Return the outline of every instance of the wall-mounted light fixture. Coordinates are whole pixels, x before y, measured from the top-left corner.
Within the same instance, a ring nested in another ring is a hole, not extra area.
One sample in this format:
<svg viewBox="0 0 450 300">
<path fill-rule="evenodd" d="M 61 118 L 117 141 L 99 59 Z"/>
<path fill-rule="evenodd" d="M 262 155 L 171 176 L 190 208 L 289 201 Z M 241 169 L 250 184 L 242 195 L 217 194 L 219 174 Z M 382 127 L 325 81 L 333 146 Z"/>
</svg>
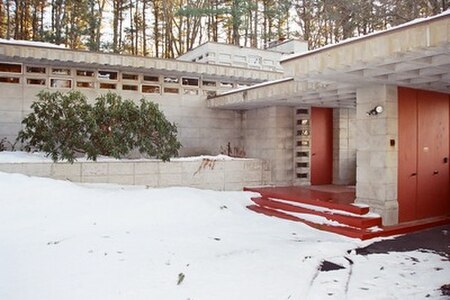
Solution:
<svg viewBox="0 0 450 300">
<path fill-rule="evenodd" d="M 380 114 L 384 111 L 384 108 L 380 105 L 379 105 L 375 107 L 371 110 L 366 113 L 368 117 L 369 116 L 374 116 Z"/>
</svg>

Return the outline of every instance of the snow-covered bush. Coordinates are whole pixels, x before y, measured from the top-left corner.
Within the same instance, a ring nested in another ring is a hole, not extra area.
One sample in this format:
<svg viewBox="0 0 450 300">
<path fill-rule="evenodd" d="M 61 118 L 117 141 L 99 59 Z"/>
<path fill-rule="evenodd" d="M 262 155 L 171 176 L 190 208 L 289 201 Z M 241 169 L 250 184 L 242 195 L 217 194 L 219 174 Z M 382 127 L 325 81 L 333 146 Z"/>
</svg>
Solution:
<svg viewBox="0 0 450 300">
<path fill-rule="evenodd" d="M 168 160 L 172 157 L 177 155 L 181 145 L 177 139 L 177 127 L 167 120 L 156 104 L 142 99 L 139 106 L 130 100 L 124 100 L 116 94 L 110 93 L 98 97 L 94 105 L 88 104 L 85 96 L 78 91 L 71 91 L 65 94 L 58 92 L 41 91 L 38 95 L 39 100 L 34 102 L 31 107 L 33 111 L 22 122 L 24 129 L 19 132 L 17 140 L 24 144 L 24 148 L 28 151 L 35 150 L 47 152 L 54 161 L 61 160 L 67 160 L 73 162 L 78 154 L 85 154 L 90 159 L 95 160 L 100 155 L 111 156 L 119 159 L 134 149 L 139 150 L 142 155 Z"/>
</svg>

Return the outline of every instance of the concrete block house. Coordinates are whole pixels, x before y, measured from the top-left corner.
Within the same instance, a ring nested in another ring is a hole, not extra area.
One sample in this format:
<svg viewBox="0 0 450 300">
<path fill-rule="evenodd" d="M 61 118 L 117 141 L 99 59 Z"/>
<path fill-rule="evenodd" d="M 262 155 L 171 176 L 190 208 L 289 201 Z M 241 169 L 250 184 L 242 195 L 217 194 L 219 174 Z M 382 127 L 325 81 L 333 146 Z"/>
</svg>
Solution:
<svg viewBox="0 0 450 300">
<path fill-rule="evenodd" d="M 266 50 L 255 50 L 215 44 L 205 44 L 175 60 L 170 60 L 88 52 L 0 42 L 0 135 L 13 139 L 37 92 L 45 88 L 64 91 L 78 88 L 91 98 L 112 89 L 126 98 L 139 99 L 144 96 L 158 103 L 169 119 L 178 124 L 183 156 L 218 153 L 226 144 L 245 149 L 246 156 L 266 160 L 270 166 L 266 184 L 280 186 L 329 185 L 356 185 L 356 203 L 365 203 L 382 216 L 384 225 L 389 225 L 449 215 L 450 211 L 450 13 L 446 12 L 437 16 L 413 22 L 394 28 L 310 51 L 299 41 Z"/>
</svg>

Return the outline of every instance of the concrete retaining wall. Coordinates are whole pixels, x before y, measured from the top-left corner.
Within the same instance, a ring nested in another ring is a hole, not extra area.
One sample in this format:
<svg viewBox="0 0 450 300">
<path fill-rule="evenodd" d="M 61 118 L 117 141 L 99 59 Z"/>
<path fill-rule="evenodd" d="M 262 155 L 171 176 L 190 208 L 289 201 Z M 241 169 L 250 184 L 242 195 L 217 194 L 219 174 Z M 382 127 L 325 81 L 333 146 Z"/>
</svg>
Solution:
<svg viewBox="0 0 450 300">
<path fill-rule="evenodd" d="M 271 181 L 270 165 L 263 160 L 255 159 L 215 160 L 204 159 L 195 161 L 179 161 L 163 162 L 155 160 L 141 160 L 97 162 L 53 163 L 49 162 L 29 163 L 0 163 L 0 172 L 19 173 L 31 176 L 37 176 L 86 183 L 112 183 L 130 185 L 147 185 L 151 187 L 160 187 L 181 186 L 217 190 L 241 190 L 245 186 L 259 186 L 267 184 Z"/>
<path fill-rule="evenodd" d="M 279 107 L 273 106 L 271 107 L 261 108 L 245 111 L 243 121 L 244 148 L 248 156 L 253 157 L 257 157 L 271 162 L 272 183 L 276 185 L 288 185 L 292 184 L 293 176 L 293 118 L 293 107 Z"/>
</svg>

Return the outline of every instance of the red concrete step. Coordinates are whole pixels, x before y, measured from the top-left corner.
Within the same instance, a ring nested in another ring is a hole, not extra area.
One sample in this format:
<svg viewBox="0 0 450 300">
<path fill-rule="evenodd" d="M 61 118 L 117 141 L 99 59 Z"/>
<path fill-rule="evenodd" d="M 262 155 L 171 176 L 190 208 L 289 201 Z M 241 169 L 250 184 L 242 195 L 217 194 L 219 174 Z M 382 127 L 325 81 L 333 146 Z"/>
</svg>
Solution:
<svg viewBox="0 0 450 300">
<path fill-rule="evenodd" d="M 245 187 L 243 191 L 249 191 L 259 193 L 264 198 L 272 198 L 318 206 L 330 209 L 334 209 L 349 212 L 355 214 L 363 215 L 369 213 L 369 207 L 362 207 L 353 205 L 354 197 L 354 193 L 332 193 L 312 190 L 300 187 L 269 187 L 251 188 Z"/>
<path fill-rule="evenodd" d="M 317 229 L 338 234 L 353 238 L 357 238 L 363 240 L 369 239 L 380 235 L 378 232 L 370 232 L 365 229 L 352 227 L 340 226 L 334 226 L 326 224 L 321 224 L 306 220 L 296 216 L 291 215 L 287 213 L 273 209 L 256 205 L 248 205 L 247 208 L 258 213 L 279 218 L 293 221 L 300 222 Z"/>
<path fill-rule="evenodd" d="M 268 199 L 260 197 L 255 197 L 250 199 L 260 206 L 284 211 L 308 214 L 320 216 L 332 221 L 336 221 L 343 224 L 353 227 L 360 228 L 368 228 L 376 226 L 380 227 L 382 225 L 382 221 L 381 217 L 370 217 L 354 216 L 342 214 L 339 214 L 339 212 L 319 211 L 290 204 L 274 200 L 275 199 Z"/>
<path fill-rule="evenodd" d="M 405 234 L 430 228 L 434 227 L 439 226 L 450 224 L 450 216 L 439 216 L 441 217 L 436 217 L 419 220 L 408 222 L 403 223 L 395 225 L 385 226 L 384 225 L 383 230 L 378 236 L 383 236 L 383 237 L 402 234 Z"/>
</svg>

